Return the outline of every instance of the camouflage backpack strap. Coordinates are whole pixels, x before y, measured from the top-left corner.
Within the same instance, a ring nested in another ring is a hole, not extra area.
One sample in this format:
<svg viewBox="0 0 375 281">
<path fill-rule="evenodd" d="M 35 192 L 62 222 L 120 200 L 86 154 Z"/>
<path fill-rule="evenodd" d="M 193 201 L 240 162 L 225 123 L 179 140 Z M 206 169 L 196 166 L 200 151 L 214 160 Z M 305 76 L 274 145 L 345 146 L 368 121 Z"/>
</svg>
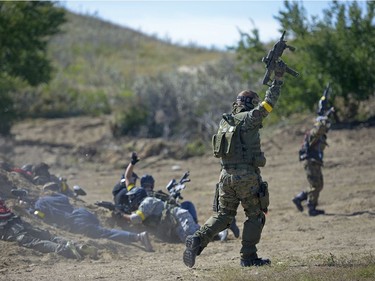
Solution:
<svg viewBox="0 0 375 281">
<path fill-rule="evenodd" d="M 161 219 L 160 223 L 160 227 L 159 229 L 163 231 L 163 235 L 167 237 L 168 239 L 172 239 L 176 236 L 174 231 L 177 225 L 177 222 L 174 217 L 172 213 L 172 211 L 175 206 L 172 205 L 167 202 L 164 202 L 164 210 L 163 210 Z"/>
</svg>

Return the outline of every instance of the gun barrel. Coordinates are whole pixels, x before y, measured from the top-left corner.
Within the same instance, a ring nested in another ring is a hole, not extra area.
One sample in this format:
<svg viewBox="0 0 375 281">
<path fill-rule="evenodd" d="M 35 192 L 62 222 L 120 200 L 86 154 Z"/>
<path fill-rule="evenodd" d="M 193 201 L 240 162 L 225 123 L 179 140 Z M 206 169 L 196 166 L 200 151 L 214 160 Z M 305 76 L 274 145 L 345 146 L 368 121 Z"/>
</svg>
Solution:
<svg viewBox="0 0 375 281">
<path fill-rule="evenodd" d="M 284 41 L 284 38 L 286 31 L 284 30 L 281 37 L 280 36 L 280 41 Z"/>
<path fill-rule="evenodd" d="M 113 211 L 115 210 L 115 205 L 113 203 L 106 201 L 98 201 L 94 203 L 96 205 L 100 207 L 102 207 L 110 210 Z"/>
<path fill-rule="evenodd" d="M 323 93 L 323 96 L 327 98 L 328 98 L 328 94 L 330 89 L 330 83 L 328 83 Z"/>
</svg>

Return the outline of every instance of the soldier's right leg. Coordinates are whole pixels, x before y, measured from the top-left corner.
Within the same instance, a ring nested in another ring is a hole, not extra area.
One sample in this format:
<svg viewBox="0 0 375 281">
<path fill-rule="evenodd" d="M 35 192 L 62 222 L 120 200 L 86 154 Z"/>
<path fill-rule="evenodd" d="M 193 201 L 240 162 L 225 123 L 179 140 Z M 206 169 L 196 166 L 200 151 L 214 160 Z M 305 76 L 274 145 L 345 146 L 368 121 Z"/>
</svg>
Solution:
<svg viewBox="0 0 375 281">
<path fill-rule="evenodd" d="M 242 267 L 268 265 L 271 263 L 269 259 L 263 259 L 258 257 L 257 252 L 257 248 L 256 246 L 259 242 L 261 238 L 261 234 L 265 223 L 265 215 L 262 210 L 266 206 L 262 206 L 262 203 L 259 198 L 260 185 L 258 181 L 255 179 L 248 178 L 250 179 L 248 181 L 238 188 L 241 199 L 241 204 L 245 212 L 247 219 L 244 223 L 244 226 L 242 236 L 242 246 L 240 252 L 241 259 L 240 264 Z"/>
<path fill-rule="evenodd" d="M 306 168 L 307 173 L 307 177 L 310 185 L 310 190 L 308 193 L 308 204 L 307 202 L 309 216 L 314 216 L 326 214 L 324 210 L 315 209 L 318 204 L 318 201 L 320 193 L 323 188 L 323 176 L 321 170 L 321 165 L 316 163 L 312 163 Z"/>
<path fill-rule="evenodd" d="M 265 222 L 265 216 L 263 212 L 262 212 L 257 215 L 250 215 L 246 221 L 245 220 L 242 238 L 242 247 L 240 251 L 241 259 L 240 265 L 245 267 L 250 266 L 258 266 L 267 265 L 271 263 L 269 259 L 263 259 L 258 257 L 256 245 L 259 243 L 261 236 L 262 230 L 264 226 Z"/>
</svg>

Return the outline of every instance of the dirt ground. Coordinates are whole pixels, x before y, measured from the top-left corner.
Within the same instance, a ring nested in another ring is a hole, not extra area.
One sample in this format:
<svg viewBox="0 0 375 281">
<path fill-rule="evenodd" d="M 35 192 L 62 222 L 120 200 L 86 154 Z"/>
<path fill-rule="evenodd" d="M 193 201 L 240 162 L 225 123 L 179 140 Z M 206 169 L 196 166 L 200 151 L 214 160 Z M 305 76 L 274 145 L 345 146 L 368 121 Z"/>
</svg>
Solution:
<svg viewBox="0 0 375 281">
<path fill-rule="evenodd" d="M 297 151 L 301 143 L 305 130 L 311 126 L 313 120 L 305 119 L 302 123 L 265 130 L 262 143 L 267 159 L 267 165 L 262 170 L 263 179 L 269 182 L 271 202 L 266 224 L 258 248 L 260 257 L 269 257 L 273 262 L 269 269 L 239 268 L 239 251 L 242 243 L 230 233 L 228 241 L 211 243 L 197 259 L 194 269 L 187 268 L 182 261 L 183 244 L 166 243 L 151 235 L 155 252 L 149 254 L 137 245 L 121 245 L 114 242 L 89 240 L 85 237 L 65 232 L 51 226 L 46 226 L 50 231 L 78 241 L 89 241 L 99 248 L 98 260 L 86 258 L 82 261 L 69 260 L 54 254 L 42 254 L 32 250 L 19 247 L 13 243 L 0 241 L 1 254 L 0 261 L 0 280 L 59 280 L 63 281 L 84 280 L 234 280 L 246 275 L 251 280 L 268 280 L 266 271 L 272 270 L 282 275 L 298 276 L 299 272 L 312 272 L 334 265 L 356 265 L 369 258 L 374 262 L 375 236 L 375 128 L 362 126 L 351 129 L 333 130 L 329 132 L 323 172 L 325 184 L 318 207 L 326 210 L 326 216 L 310 217 L 305 213 L 299 213 L 291 202 L 292 196 L 308 186 L 302 165 L 298 160 Z M 109 120 L 105 118 L 74 118 L 61 120 L 39 120 L 20 123 L 13 128 L 13 138 L 0 138 L 0 160 L 8 161 L 18 166 L 28 163 L 44 162 L 50 165 L 50 173 L 67 177 L 69 186 L 80 185 L 87 193 L 81 203 L 100 216 L 105 225 L 110 215 L 105 209 L 97 208 L 92 204 L 99 200 L 112 200 L 111 190 L 123 171 L 123 167 L 129 160 L 130 151 L 137 150 L 142 158 L 136 168 L 137 175 L 152 174 L 156 180 L 156 186 L 162 190 L 172 177 L 177 179 L 189 169 L 191 181 L 183 192 L 184 199 L 193 201 L 197 207 L 199 222 L 203 223 L 211 214 L 213 190 L 218 178 L 220 167 L 217 160 L 209 154 L 205 156 L 179 160 L 171 158 L 178 144 L 165 145 L 160 141 L 119 139 L 113 140 L 110 131 Z M 237 218 L 241 230 L 244 214 L 240 206 Z M 342 276 L 328 280 L 352 280 Z M 375 280 L 375 273 L 371 272 L 369 280 Z"/>
</svg>

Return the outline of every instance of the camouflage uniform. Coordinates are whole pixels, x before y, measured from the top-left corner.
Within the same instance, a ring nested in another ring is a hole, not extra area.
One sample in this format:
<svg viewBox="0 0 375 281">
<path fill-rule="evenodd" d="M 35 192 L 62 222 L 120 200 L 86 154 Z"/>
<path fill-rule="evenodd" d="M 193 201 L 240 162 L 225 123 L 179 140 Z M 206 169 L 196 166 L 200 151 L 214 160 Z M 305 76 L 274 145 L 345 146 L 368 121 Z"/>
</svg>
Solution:
<svg viewBox="0 0 375 281">
<path fill-rule="evenodd" d="M 317 210 L 316 207 L 318 204 L 319 195 L 323 188 L 323 178 L 322 171 L 324 151 L 327 145 L 326 138 L 327 140 L 327 133 L 330 127 L 330 123 L 327 117 L 318 117 L 314 127 L 310 130 L 306 136 L 307 147 L 306 156 L 304 160 L 304 167 L 307 177 L 308 182 L 310 186 L 309 191 L 301 191 L 293 200 L 293 202 L 299 211 L 303 212 L 302 201 L 307 200 L 308 207 L 310 216 L 324 214 L 324 210 Z"/>
<path fill-rule="evenodd" d="M 256 245 L 260 240 L 263 227 L 265 223 L 265 215 L 269 202 L 269 197 L 267 188 L 267 184 L 262 181 L 259 167 L 265 166 L 266 158 L 261 150 L 259 130 L 262 128 L 262 121 L 269 114 L 279 98 L 282 81 L 274 81 L 270 88 L 266 92 L 265 100 L 250 110 L 244 110 L 243 107 L 234 105 L 233 110 L 231 115 L 227 114 L 227 119 L 232 118 L 239 129 L 239 140 L 233 141 L 232 146 L 233 152 L 231 156 L 222 156 L 221 159 L 222 168 L 219 182 L 217 186 L 217 202 L 218 200 L 217 212 L 190 238 L 186 242 L 187 247 L 184 253 L 184 261 L 187 266 L 192 267 L 195 261 L 195 255 L 199 255 L 216 234 L 229 226 L 236 215 L 240 202 L 248 219 L 244 223 L 242 238 L 242 247 L 240 251 L 242 266 L 257 265 L 264 265 L 263 260 L 258 258 Z M 196 247 L 198 242 L 199 251 L 193 253 L 193 261 L 191 258 L 192 249 Z M 225 120 L 221 120 L 219 128 L 219 133 L 224 125 Z M 219 137 L 214 135 L 214 139 Z"/>
</svg>

